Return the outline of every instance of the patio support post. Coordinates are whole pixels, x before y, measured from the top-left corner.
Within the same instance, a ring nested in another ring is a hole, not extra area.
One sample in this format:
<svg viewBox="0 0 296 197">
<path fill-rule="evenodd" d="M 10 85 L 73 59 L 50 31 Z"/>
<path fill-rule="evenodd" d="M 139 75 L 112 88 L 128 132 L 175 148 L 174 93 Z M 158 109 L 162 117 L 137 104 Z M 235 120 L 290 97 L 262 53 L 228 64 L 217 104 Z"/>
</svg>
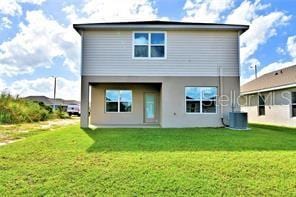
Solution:
<svg viewBox="0 0 296 197">
<path fill-rule="evenodd" d="M 82 76 L 81 79 L 81 109 L 80 126 L 82 128 L 88 128 L 89 126 L 89 83 L 87 79 Z"/>
</svg>

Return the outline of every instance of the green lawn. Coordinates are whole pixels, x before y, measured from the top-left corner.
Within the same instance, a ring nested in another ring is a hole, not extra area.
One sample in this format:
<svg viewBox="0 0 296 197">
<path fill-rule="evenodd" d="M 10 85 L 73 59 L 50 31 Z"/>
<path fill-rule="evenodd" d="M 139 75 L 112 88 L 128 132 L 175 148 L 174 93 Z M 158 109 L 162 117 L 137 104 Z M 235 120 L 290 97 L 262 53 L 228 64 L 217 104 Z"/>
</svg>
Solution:
<svg viewBox="0 0 296 197">
<path fill-rule="evenodd" d="M 35 135 L 15 143 L 0 147 L 0 196 L 25 194 L 30 195 L 76 195 L 80 196 L 97 194 L 138 196 L 139 195 L 158 195 L 162 196 L 183 195 L 218 195 L 237 196 L 262 195 L 296 196 L 296 129 L 292 129 L 258 125 L 254 125 L 250 131 L 234 131 L 226 129 L 156 129 L 108 129 L 82 130 L 77 126 L 70 126 Z"/>
</svg>

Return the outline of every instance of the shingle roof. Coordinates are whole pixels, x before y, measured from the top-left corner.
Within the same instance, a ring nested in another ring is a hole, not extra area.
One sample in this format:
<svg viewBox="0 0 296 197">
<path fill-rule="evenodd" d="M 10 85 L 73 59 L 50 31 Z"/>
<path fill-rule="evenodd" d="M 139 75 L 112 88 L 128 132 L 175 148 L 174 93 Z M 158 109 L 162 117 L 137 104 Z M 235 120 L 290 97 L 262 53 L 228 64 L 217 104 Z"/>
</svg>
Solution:
<svg viewBox="0 0 296 197">
<path fill-rule="evenodd" d="M 242 94 L 246 94 L 256 92 L 260 92 L 265 90 L 277 88 L 278 89 L 284 88 L 286 86 L 294 86 L 294 84 L 296 88 L 296 65 L 292 66 L 275 71 L 265 74 L 241 86 L 241 92 Z"/>
<path fill-rule="evenodd" d="M 79 101 L 71 100 L 66 100 L 58 98 L 57 98 L 54 100 L 53 98 L 49 98 L 45 96 L 29 96 L 24 98 L 25 99 L 33 101 L 40 102 L 44 103 L 44 105 L 48 105 L 49 106 L 55 104 L 55 105 L 66 106 L 70 104 L 80 104 L 80 102 Z"/>
<path fill-rule="evenodd" d="M 114 22 L 107 22 L 93 23 L 75 24 L 73 25 L 84 25 L 88 24 L 93 25 L 220 25 L 235 26 L 239 26 L 248 27 L 248 25 L 227 24 L 215 23 L 206 23 L 190 22 L 172 21 L 151 20 L 150 20 L 148 21 L 132 21 Z"/>
<path fill-rule="evenodd" d="M 52 103 L 50 99 L 51 98 L 49 98 L 45 96 L 28 96 L 23 99 L 25 99 L 38 102 L 44 103 L 46 105 L 52 105 Z"/>
<path fill-rule="evenodd" d="M 80 102 L 75 100 L 64 100 L 64 104 L 69 105 L 80 105 Z"/>
<path fill-rule="evenodd" d="M 250 27 L 247 25 L 227 24 L 209 23 L 202 23 L 188 22 L 172 21 L 168 21 L 152 20 L 150 21 L 141 21 L 119 22 L 111 22 L 95 23 L 73 24 L 74 29 L 79 32 L 79 30 L 88 29 L 109 28 L 120 28 L 137 27 L 146 28 L 144 27 L 151 28 L 155 27 L 160 28 L 187 28 L 191 29 L 192 28 L 213 29 L 222 29 L 235 30 L 242 31 L 242 33 L 248 29 Z"/>
</svg>

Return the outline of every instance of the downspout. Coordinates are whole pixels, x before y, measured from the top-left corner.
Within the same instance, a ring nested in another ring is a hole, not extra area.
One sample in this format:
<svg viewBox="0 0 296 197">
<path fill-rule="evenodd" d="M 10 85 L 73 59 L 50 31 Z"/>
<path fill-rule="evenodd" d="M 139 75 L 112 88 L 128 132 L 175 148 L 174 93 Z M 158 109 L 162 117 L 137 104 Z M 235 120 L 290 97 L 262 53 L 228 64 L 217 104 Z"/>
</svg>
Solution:
<svg viewBox="0 0 296 197">
<path fill-rule="evenodd" d="M 220 118 L 223 118 L 223 108 L 221 102 L 221 98 L 223 94 L 222 80 L 221 73 L 221 69 L 223 69 L 219 66 L 218 65 L 219 73 L 219 100 L 220 106 L 219 104 L 220 108 Z"/>
<path fill-rule="evenodd" d="M 218 67 L 219 71 L 219 101 L 220 105 L 219 103 L 220 109 L 220 116 L 222 124 L 224 127 L 228 127 L 230 125 L 225 124 L 224 119 L 223 111 L 223 107 L 222 104 L 221 99 L 223 95 L 223 86 L 222 73 L 222 69 L 219 65 Z"/>
</svg>

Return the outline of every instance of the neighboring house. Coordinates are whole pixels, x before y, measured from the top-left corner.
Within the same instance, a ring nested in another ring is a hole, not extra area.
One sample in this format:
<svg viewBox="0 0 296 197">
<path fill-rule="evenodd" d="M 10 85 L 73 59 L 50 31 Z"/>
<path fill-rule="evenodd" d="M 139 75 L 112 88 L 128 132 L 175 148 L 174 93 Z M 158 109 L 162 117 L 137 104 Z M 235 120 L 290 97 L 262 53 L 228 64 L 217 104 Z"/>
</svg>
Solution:
<svg viewBox="0 0 296 197">
<path fill-rule="evenodd" d="M 39 103 L 43 103 L 46 106 L 53 108 L 54 104 L 56 108 L 59 108 L 63 110 L 64 111 L 66 111 L 68 105 L 76 104 L 79 105 L 80 103 L 79 101 L 71 100 L 66 100 L 58 98 L 55 99 L 46 97 L 47 96 L 28 96 L 23 98 L 29 100 L 34 101 Z"/>
<path fill-rule="evenodd" d="M 28 97 L 24 97 L 24 99 L 29 100 L 40 103 L 44 104 L 46 106 L 52 106 L 52 104 L 51 99 L 45 96 L 26 96 Z"/>
<path fill-rule="evenodd" d="M 218 104 L 220 95 L 233 96 L 239 96 L 240 87 L 239 72 L 239 36 L 249 28 L 244 25 L 235 25 L 196 23 L 153 21 L 137 22 L 100 23 L 90 24 L 74 24 L 74 28 L 81 35 L 82 41 L 81 84 L 81 127 L 89 127 L 89 119 L 88 114 L 90 105 L 90 124 L 99 126 L 111 125 L 133 125 L 137 126 L 150 125 L 158 125 L 162 127 L 217 127 L 222 126 L 221 117 L 228 119 L 228 111 L 239 110 L 239 106 L 233 101 L 229 101 L 222 108 Z"/>
<path fill-rule="evenodd" d="M 80 102 L 75 100 L 63 100 L 63 103 L 68 106 L 69 105 L 80 105 Z"/>
<path fill-rule="evenodd" d="M 241 88 L 241 110 L 247 112 L 248 112 L 248 117 L 250 122 L 280 125 L 289 126 L 296 126 L 296 65 L 290 67 L 279 70 L 263 75 L 256 79 L 245 84 Z"/>
</svg>

